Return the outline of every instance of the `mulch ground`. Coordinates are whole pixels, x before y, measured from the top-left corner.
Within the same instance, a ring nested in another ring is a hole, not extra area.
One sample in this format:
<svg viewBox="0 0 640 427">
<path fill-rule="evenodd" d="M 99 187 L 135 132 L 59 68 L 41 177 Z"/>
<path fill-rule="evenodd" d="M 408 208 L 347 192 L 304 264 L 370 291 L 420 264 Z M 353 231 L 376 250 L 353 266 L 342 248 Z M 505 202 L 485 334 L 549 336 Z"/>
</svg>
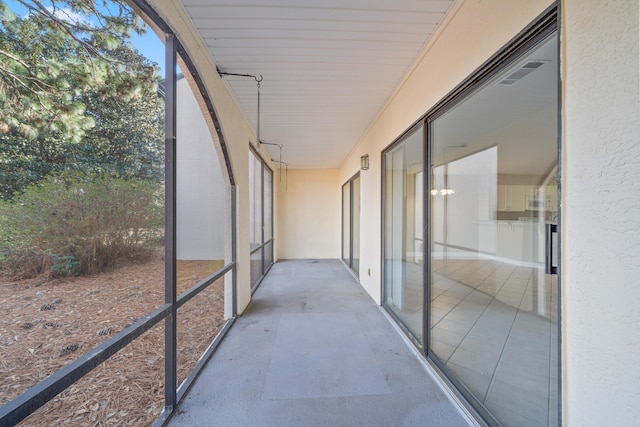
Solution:
<svg viewBox="0 0 640 427">
<path fill-rule="evenodd" d="M 163 304 L 164 298 L 164 263 L 162 251 L 158 250 L 150 261 L 91 276 L 53 279 L 41 278 L 16 282 L 0 279 L 0 405 L 9 401 Z M 57 425 L 76 426 L 143 426 L 153 424 L 164 407 L 164 321 L 151 329 L 23 421 L 20 425 L 29 426 Z M 224 282 L 219 280 L 178 310 L 178 384 L 185 379 L 224 324 Z M 178 295 L 223 266 L 220 261 L 179 261 L 177 265 Z"/>
</svg>

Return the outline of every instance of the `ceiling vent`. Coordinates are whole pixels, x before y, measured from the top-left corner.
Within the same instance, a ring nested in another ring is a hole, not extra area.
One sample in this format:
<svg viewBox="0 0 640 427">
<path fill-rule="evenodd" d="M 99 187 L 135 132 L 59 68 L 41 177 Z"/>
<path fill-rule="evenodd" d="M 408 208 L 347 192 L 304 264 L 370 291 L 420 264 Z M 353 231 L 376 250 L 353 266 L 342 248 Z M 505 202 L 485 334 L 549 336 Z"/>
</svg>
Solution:
<svg viewBox="0 0 640 427">
<path fill-rule="evenodd" d="M 514 84 L 524 77 L 540 67 L 547 61 L 541 60 L 532 60 L 525 63 L 507 76 L 497 81 L 494 85 L 497 86 L 510 86 Z"/>
</svg>

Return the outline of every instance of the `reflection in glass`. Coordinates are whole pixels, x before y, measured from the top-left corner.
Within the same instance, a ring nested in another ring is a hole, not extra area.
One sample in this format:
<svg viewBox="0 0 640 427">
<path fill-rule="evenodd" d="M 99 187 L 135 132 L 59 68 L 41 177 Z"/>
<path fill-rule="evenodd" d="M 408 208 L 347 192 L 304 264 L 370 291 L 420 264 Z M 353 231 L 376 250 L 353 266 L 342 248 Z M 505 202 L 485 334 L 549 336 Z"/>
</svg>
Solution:
<svg viewBox="0 0 640 427">
<path fill-rule="evenodd" d="M 350 265 L 351 255 L 351 219 L 350 221 L 351 213 L 351 185 L 350 181 L 342 185 L 342 260 L 348 265 Z"/>
<path fill-rule="evenodd" d="M 402 322 L 411 332 L 418 342 L 422 343 L 423 305 L 422 228 L 423 214 L 423 145 L 422 128 L 419 128 L 398 145 L 384 155 L 384 275 L 384 303 Z"/>
<path fill-rule="evenodd" d="M 359 275 L 360 239 L 360 175 L 358 173 L 343 185 L 342 190 L 342 258 L 346 265 L 357 275 Z"/>
<path fill-rule="evenodd" d="M 250 249 L 253 250 L 258 247 L 263 243 L 262 234 L 262 223 L 263 219 L 262 212 L 262 163 L 258 157 L 251 151 L 249 153 L 249 182 L 250 188 L 249 192 L 250 202 Z"/>
<path fill-rule="evenodd" d="M 430 353 L 447 374 L 459 383 L 480 409 L 505 425 L 558 425 L 557 276 L 545 274 L 544 255 L 545 225 L 557 220 L 557 38 L 553 36 L 513 63 L 503 72 L 463 101 L 432 122 L 430 130 L 431 167 L 430 318 Z M 527 74 L 516 82 L 504 78 Z M 521 69 L 534 70 L 529 73 L 512 74 Z"/>
<path fill-rule="evenodd" d="M 351 207 L 352 215 L 352 224 L 353 224 L 351 237 L 352 247 L 352 259 L 351 266 L 356 275 L 359 275 L 360 245 L 360 176 L 358 175 L 352 182 L 352 203 Z"/>
</svg>

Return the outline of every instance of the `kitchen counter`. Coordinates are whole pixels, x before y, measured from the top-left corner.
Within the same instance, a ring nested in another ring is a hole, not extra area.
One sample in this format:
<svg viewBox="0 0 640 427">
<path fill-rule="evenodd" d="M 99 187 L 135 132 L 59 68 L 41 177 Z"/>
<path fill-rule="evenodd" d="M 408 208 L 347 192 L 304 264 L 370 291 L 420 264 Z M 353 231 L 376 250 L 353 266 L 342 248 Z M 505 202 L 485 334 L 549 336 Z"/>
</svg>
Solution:
<svg viewBox="0 0 640 427">
<path fill-rule="evenodd" d="M 519 265 L 524 265 L 537 266 L 544 261 L 544 240 L 545 230 L 544 223 L 533 221 L 512 221 L 501 220 L 497 221 L 484 221 L 478 223 L 479 231 L 479 251 L 490 254 L 495 254 L 496 258 L 507 259 Z"/>
</svg>

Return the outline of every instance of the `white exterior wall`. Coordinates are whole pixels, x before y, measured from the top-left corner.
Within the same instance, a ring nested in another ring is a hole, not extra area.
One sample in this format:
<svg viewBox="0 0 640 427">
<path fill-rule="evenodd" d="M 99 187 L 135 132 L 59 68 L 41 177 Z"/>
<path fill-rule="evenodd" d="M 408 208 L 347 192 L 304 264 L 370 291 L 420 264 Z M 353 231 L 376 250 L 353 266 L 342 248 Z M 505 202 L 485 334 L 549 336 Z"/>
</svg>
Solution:
<svg viewBox="0 0 640 427">
<path fill-rule="evenodd" d="M 563 77 L 563 231 L 563 325 L 565 426 L 631 426 L 640 424 L 640 95 L 639 8 L 637 0 L 620 0 L 605 2 L 598 0 L 568 0 L 563 3 L 562 73 Z"/>
<path fill-rule="evenodd" d="M 277 201 L 278 213 L 276 218 L 279 232 L 276 238 L 279 242 L 278 257 L 284 259 L 325 258 L 341 258 L 341 184 L 337 169 L 326 169 L 304 170 L 290 169 L 286 177 L 284 170 L 281 179 L 279 170 L 274 173 L 275 186 L 279 188 L 279 196 Z"/>
<path fill-rule="evenodd" d="M 225 248 L 231 243 L 227 241 L 228 212 L 226 204 L 220 202 L 226 199 L 225 181 L 221 171 L 222 162 L 218 158 L 214 143 L 214 139 L 203 116 L 197 101 L 186 79 L 182 78 L 177 81 L 177 190 L 176 194 L 177 200 L 177 260 L 225 260 Z"/>
</svg>

